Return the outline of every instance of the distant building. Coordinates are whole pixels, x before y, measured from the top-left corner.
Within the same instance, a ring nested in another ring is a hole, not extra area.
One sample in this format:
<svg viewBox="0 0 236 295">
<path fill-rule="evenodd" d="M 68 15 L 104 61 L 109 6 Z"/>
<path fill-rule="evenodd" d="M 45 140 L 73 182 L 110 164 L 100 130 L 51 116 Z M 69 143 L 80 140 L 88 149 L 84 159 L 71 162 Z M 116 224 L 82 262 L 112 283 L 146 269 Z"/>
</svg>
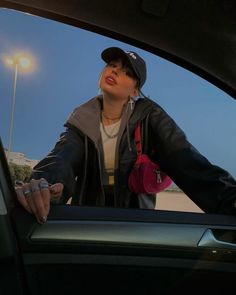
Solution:
<svg viewBox="0 0 236 295">
<path fill-rule="evenodd" d="M 10 155 L 8 155 L 8 153 L 7 149 L 4 149 L 5 151 L 6 156 L 8 157 L 8 161 L 9 163 L 13 163 L 19 165 L 26 165 L 31 167 L 32 168 L 39 162 L 38 160 L 30 159 L 25 156 L 25 154 L 17 152 L 10 152 Z"/>
<path fill-rule="evenodd" d="M 182 191 L 174 182 L 170 185 L 171 186 L 167 188 L 166 191 L 173 191 L 178 192 L 182 192 Z"/>
</svg>

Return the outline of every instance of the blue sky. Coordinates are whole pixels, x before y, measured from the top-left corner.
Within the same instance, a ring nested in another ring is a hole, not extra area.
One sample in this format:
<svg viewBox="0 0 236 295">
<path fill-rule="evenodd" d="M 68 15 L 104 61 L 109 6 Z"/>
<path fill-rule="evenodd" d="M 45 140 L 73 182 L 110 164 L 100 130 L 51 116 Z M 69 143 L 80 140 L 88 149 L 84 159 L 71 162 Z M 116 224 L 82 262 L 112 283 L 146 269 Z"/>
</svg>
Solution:
<svg viewBox="0 0 236 295">
<path fill-rule="evenodd" d="M 2 59 L 5 54 L 14 54 L 17 50 L 29 52 L 35 57 L 36 65 L 34 72 L 28 73 L 19 73 L 17 82 L 16 103 L 13 138 L 13 151 L 25 153 L 29 158 L 40 159 L 45 156 L 54 145 L 60 134 L 64 129 L 63 125 L 72 110 L 77 106 L 94 96 L 98 95 L 98 78 L 104 64 L 100 57 L 101 51 L 109 46 L 118 46 L 126 50 L 133 50 L 137 52 L 146 60 L 148 71 L 148 79 L 143 89 L 144 93 L 157 102 L 168 112 L 185 132 L 191 143 L 205 156 L 212 162 L 226 169 L 236 177 L 235 153 L 236 139 L 235 124 L 236 102 L 231 97 L 199 77 L 177 66 L 149 53 L 126 44 L 76 28 L 37 17 L 16 12 L 2 9 L 0 14 L 0 133 L 4 146 L 8 146 L 8 134 L 10 119 L 13 79 L 13 70 L 3 64 Z"/>
</svg>

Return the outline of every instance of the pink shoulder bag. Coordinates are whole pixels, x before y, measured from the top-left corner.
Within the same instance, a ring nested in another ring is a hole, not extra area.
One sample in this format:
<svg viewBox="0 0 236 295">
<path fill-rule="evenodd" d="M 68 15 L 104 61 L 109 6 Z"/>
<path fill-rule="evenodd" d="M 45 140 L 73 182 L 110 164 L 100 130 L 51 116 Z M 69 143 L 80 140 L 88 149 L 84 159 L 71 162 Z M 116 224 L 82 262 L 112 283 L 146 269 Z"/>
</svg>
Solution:
<svg viewBox="0 0 236 295">
<path fill-rule="evenodd" d="M 172 181 L 168 175 L 161 171 L 159 165 L 151 161 L 147 154 L 143 154 L 142 151 L 141 137 L 140 128 L 140 122 L 138 122 L 135 131 L 135 138 L 137 154 L 137 158 L 133 168 L 129 176 L 128 183 L 129 188 L 132 192 L 140 194 L 140 193 L 155 194 L 162 191 L 171 185 Z"/>
</svg>

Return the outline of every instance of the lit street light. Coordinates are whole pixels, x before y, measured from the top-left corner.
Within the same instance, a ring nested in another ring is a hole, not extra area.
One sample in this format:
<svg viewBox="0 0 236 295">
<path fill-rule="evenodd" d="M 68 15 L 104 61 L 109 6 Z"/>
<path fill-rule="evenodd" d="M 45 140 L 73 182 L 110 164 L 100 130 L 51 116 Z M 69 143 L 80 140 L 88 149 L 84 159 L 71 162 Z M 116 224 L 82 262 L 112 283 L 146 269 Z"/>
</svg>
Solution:
<svg viewBox="0 0 236 295">
<path fill-rule="evenodd" d="M 14 122 L 15 105 L 16 101 L 16 92 L 17 80 L 18 72 L 20 69 L 25 70 L 30 69 L 31 65 L 32 67 L 32 63 L 31 61 L 28 57 L 24 56 L 17 56 L 15 57 L 6 57 L 4 60 L 6 65 L 15 67 L 14 68 L 14 71 L 13 88 L 12 105 L 11 110 L 11 114 L 9 132 L 8 150 L 7 154 L 8 162 L 9 160 L 10 154 L 12 147 L 12 138 Z"/>
</svg>

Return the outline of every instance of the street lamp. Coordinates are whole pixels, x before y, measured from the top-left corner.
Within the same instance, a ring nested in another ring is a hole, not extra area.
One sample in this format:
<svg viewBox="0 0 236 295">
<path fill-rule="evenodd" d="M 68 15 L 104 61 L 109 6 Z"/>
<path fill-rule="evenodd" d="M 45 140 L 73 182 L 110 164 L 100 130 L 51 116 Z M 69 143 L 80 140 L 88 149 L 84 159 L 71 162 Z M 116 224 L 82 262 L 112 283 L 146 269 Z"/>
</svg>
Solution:
<svg viewBox="0 0 236 295">
<path fill-rule="evenodd" d="M 13 88 L 12 105 L 11 110 L 11 114 L 9 132 L 8 150 L 7 155 L 8 161 L 9 161 L 11 149 L 12 149 L 12 137 L 14 121 L 15 106 L 16 98 L 16 92 L 17 80 L 18 72 L 20 69 L 25 70 L 30 69 L 30 68 L 32 64 L 31 60 L 28 57 L 24 56 L 16 56 L 14 57 L 6 57 L 4 60 L 6 64 L 6 65 L 15 67 L 14 68 L 14 71 Z"/>
</svg>

